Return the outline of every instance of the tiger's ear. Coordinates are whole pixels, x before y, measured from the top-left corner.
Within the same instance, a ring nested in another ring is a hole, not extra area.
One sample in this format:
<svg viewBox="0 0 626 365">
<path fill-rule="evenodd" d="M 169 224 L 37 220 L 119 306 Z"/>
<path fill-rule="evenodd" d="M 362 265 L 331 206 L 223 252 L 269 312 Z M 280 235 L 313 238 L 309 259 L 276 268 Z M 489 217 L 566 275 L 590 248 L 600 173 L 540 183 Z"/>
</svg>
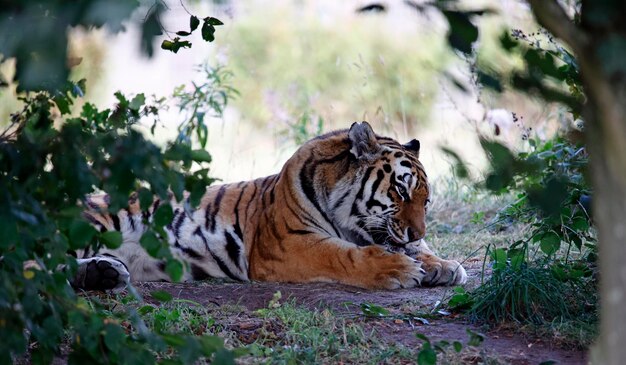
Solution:
<svg viewBox="0 0 626 365">
<path fill-rule="evenodd" d="M 404 148 L 414 153 L 419 157 L 420 143 L 418 140 L 414 139 L 403 145 Z"/>
<path fill-rule="evenodd" d="M 348 133 L 351 144 L 350 152 L 357 158 L 361 158 L 373 155 L 378 151 L 380 147 L 378 143 L 374 132 L 370 124 L 365 121 L 361 123 L 356 122 L 352 124 Z"/>
</svg>

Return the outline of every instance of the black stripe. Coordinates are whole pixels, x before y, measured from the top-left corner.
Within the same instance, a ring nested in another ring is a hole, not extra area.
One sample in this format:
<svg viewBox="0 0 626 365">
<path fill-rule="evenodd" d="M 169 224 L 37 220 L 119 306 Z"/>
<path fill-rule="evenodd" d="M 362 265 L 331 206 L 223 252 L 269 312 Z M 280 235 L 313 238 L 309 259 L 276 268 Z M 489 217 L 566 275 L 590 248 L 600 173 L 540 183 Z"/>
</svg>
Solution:
<svg viewBox="0 0 626 365">
<path fill-rule="evenodd" d="M 330 219 L 326 213 L 322 210 L 320 205 L 317 199 L 317 195 L 313 181 L 318 163 L 314 163 L 312 157 L 309 157 L 300 171 L 299 177 L 300 179 L 300 185 L 305 195 L 308 199 L 311 202 L 322 217 L 332 228 L 335 232 L 335 237 L 340 237 L 339 232 Z M 307 175 L 307 170 L 310 172 Z"/>
<path fill-rule="evenodd" d="M 385 176 L 384 172 L 382 170 L 378 170 L 377 173 L 377 177 L 375 181 L 373 182 L 370 197 L 367 201 L 366 206 L 368 210 L 372 208 L 373 206 L 377 205 L 383 207 L 383 209 L 387 207 L 384 205 L 376 199 L 374 197 L 378 188 L 380 185 Z"/>
<path fill-rule="evenodd" d="M 120 224 L 120 220 L 118 216 L 114 214 L 110 215 L 110 216 L 113 222 L 114 228 L 116 231 L 120 231 L 121 229 Z"/>
<path fill-rule="evenodd" d="M 173 232 L 175 237 L 179 239 L 180 229 L 187 217 L 186 211 L 182 210 L 181 211 L 178 217 L 178 220 L 175 220 L 173 224 Z"/>
<path fill-rule="evenodd" d="M 212 221 L 211 213 L 212 207 L 211 203 L 208 203 L 206 207 L 205 208 L 205 229 L 207 229 L 208 230 L 210 225 Z"/>
<path fill-rule="evenodd" d="M 129 208 L 125 208 L 126 213 L 127 211 L 127 216 L 132 230 L 134 231 L 136 229 L 134 220 Z"/>
<path fill-rule="evenodd" d="M 234 264 L 240 269 L 240 259 L 239 261 L 241 251 L 241 247 L 237 243 L 235 239 L 228 231 L 224 231 L 224 235 L 226 239 L 227 243 L 225 247 L 229 257 Z"/>
<path fill-rule="evenodd" d="M 327 159 L 319 160 L 318 163 L 321 164 L 327 164 L 334 163 L 347 159 L 351 156 L 350 150 L 345 150 L 340 153 L 339 154 Z"/>
<path fill-rule="evenodd" d="M 204 269 L 203 269 L 199 266 L 193 263 L 189 266 L 191 266 L 191 275 L 194 280 L 205 280 L 211 277 L 210 276 Z"/>
<path fill-rule="evenodd" d="M 315 232 L 310 231 L 302 229 L 295 229 L 291 228 L 287 222 L 285 222 L 285 226 L 289 234 L 303 235 L 314 234 Z"/>
<path fill-rule="evenodd" d="M 233 274 L 228 267 L 221 258 L 211 251 L 208 252 L 210 252 L 212 257 L 216 262 L 221 271 L 226 275 L 232 279 L 239 281 L 241 281 L 241 279 Z"/>
<path fill-rule="evenodd" d="M 351 193 L 351 190 L 349 188 L 338 200 L 334 205 L 332 208 L 332 210 L 334 210 L 342 204 L 347 196 Z"/>
<path fill-rule="evenodd" d="M 240 241 L 243 241 L 243 236 L 242 231 L 240 226 L 239 211 L 239 206 L 241 202 L 244 193 L 247 187 L 247 185 L 243 187 L 235 204 L 234 210 L 235 218 L 234 230 L 235 234 L 239 237 Z"/>
<path fill-rule="evenodd" d="M 85 259 L 83 258 L 87 258 L 91 255 L 89 255 L 90 251 L 90 247 L 92 246 L 89 245 L 84 249 L 82 258 Z M 74 254 L 75 256 L 75 253 Z"/>
<path fill-rule="evenodd" d="M 274 204 L 275 200 L 275 190 L 276 184 L 274 183 L 270 192 L 270 204 Z"/>
<path fill-rule="evenodd" d="M 361 214 L 358 210 L 357 205 L 358 201 L 362 199 L 363 197 L 364 190 L 365 186 L 368 181 L 372 171 L 373 171 L 374 167 L 372 166 L 367 169 L 365 174 L 361 182 L 361 185 L 353 204 L 351 211 L 351 215 L 355 216 Z"/>
<path fill-rule="evenodd" d="M 103 232 L 107 231 L 107 227 L 90 214 L 86 212 L 85 212 L 81 215 L 90 223 L 99 227 L 99 231 L 102 232 Z"/>
<path fill-rule="evenodd" d="M 100 206 L 93 202 L 90 197 L 87 197 L 86 200 L 86 205 L 90 208 L 96 211 L 101 211 L 101 210 Z"/>
<path fill-rule="evenodd" d="M 224 186 L 221 186 L 218 192 L 215 200 L 215 204 L 211 219 L 211 227 L 210 229 L 213 234 L 215 231 L 216 221 L 217 215 L 219 211 L 221 202 L 226 190 L 226 185 L 222 185 Z"/>
<path fill-rule="evenodd" d="M 249 216 L 250 216 L 248 212 L 251 205 L 256 201 L 255 199 L 257 191 L 257 185 L 255 181 L 254 180 L 251 184 L 253 185 L 254 189 L 250 196 L 245 208 L 245 220 L 247 221 Z"/>
<path fill-rule="evenodd" d="M 312 215 L 301 206 L 299 204 L 296 198 L 291 194 L 291 190 L 288 191 L 290 192 L 289 196 L 292 200 L 286 199 L 285 202 L 285 206 L 289 209 L 291 214 L 296 218 L 304 225 L 311 225 L 315 227 L 329 235 L 331 234 L 315 220 Z M 289 203 L 294 203 L 297 209 L 294 209 Z M 284 197 L 287 198 L 287 196 Z"/>
<path fill-rule="evenodd" d="M 272 175 L 267 177 L 266 177 L 263 183 L 262 182 L 263 189 L 261 192 L 261 201 L 264 207 L 266 205 L 265 201 L 266 197 L 266 193 L 269 188 L 274 186 L 274 181 L 278 175 Z"/>
<path fill-rule="evenodd" d="M 202 255 L 193 249 L 186 247 L 181 246 L 179 242 L 177 241 L 176 240 L 174 246 L 190 257 L 194 259 L 202 259 L 203 257 Z"/>
<path fill-rule="evenodd" d="M 217 264 L 221 271 L 227 276 L 235 280 L 241 281 L 241 279 L 233 274 L 228 267 L 221 258 L 214 253 L 210 248 L 206 238 L 202 233 L 199 227 L 193 232 L 197 235 L 202 239 L 208 252 L 212 255 L 211 256 Z"/>
</svg>

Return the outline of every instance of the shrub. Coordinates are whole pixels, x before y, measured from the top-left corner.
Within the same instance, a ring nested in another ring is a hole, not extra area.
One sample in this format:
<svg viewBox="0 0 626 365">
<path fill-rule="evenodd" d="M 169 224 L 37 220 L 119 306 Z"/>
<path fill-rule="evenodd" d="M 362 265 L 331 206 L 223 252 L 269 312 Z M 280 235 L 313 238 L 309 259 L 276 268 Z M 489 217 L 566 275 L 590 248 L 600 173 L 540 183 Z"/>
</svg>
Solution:
<svg viewBox="0 0 626 365">
<path fill-rule="evenodd" d="M 192 172 L 192 164 L 204 164 L 211 157 L 203 150 L 193 150 L 190 143 L 178 142 L 169 144 L 164 151 L 132 128 L 140 119 L 157 116 L 159 105 L 146 104 L 143 93 L 129 98 L 117 92 L 117 105 L 114 109 L 98 110 L 93 104 L 85 103 L 78 117 L 70 117 L 70 107 L 83 91 L 83 83 L 71 83 L 62 91 L 34 93 L 21 98 L 25 105 L 22 111 L 13 115 L 10 125 L 0 136 L 0 294 L 0 363 L 10 363 L 26 355 L 31 363 L 50 363 L 54 356 L 67 356 L 68 363 L 114 363 L 135 364 L 152 363 L 165 358 L 174 363 L 191 363 L 202 357 L 214 358 L 216 363 L 233 363 L 233 353 L 224 349 L 222 340 L 217 337 L 170 333 L 165 328 L 151 332 L 133 308 L 112 312 L 96 301 L 87 301 L 74 293 L 68 282 L 76 269 L 76 260 L 66 252 L 89 247 L 94 250 L 103 245 L 113 249 L 121 244 L 121 236 L 114 232 L 99 233 L 80 218 L 80 202 L 95 189 L 106 191 L 110 197 L 110 210 L 115 211 L 126 205 L 131 192 L 137 191 L 142 206 L 148 206 L 154 194 L 166 199 L 169 188 L 178 199 L 182 199 L 183 188 L 193 192 L 190 204 L 196 204 L 202 192 L 212 181 L 206 168 Z M 173 280 L 180 279 L 183 265 L 173 258 L 166 242 L 157 237 L 166 237 L 162 229 L 172 210 L 165 204 L 157 213 L 141 243 L 150 254 L 167 262 L 166 268 Z M 36 261 L 41 270 L 25 268 L 24 263 L 30 260 Z M 61 118 L 54 118 L 56 111 L 60 112 Z"/>
</svg>

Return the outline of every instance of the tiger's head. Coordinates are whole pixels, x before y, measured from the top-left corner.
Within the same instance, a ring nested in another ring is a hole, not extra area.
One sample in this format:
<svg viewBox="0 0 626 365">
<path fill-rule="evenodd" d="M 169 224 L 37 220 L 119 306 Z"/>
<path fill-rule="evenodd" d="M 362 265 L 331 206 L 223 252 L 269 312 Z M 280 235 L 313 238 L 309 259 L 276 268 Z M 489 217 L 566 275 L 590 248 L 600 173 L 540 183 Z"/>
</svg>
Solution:
<svg viewBox="0 0 626 365">
<path fill-rule="evenodd" d="M 425 218 L 429 201 L 429 187 L 424 169 L 419 160 L 420 142 L 414 139 L 403 145 L 393 139 L 376 135 L 367 122 L 353 124 L 348 133 L 350 152 L 354 158 L 352 164 L 356 170 L 353 176 L 351 199 L 346 199 L 348 204 L 337 204 L 342 220 L 341 226 L 353 242 L 361 245 L 378 244 L 404 247 L 407 243 L 422 239 L 425 235 L 426 227 Z"/>
</svg>

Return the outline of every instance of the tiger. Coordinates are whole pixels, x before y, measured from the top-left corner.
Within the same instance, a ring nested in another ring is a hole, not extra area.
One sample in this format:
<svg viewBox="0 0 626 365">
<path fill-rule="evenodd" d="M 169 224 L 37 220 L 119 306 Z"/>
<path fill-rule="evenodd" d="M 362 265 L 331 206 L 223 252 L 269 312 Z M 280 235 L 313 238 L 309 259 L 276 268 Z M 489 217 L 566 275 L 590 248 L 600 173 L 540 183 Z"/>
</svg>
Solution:
<svg viewBox="0 0 626 365">
<path fill-rule="evenodd" d="M 196 209 L 189 209 L 188 192 L 180 202 L 171 193 L 169 198 L 174 217 L 165 230 L 172 255 L 186 263 L 182 281 L 203 280 L 209 278 L 226 278 L 242 282 L 263 281 L 296 283 L 331 282 L 367 289 L 392 289 L 442 285 L 461 285 L 467 281 L 466 271 L 458 261 L 442 259 L 435 255 L 424 240 L 426 232 L 426 214 L 430 200 L 430 188 L 424 168 L 419 160 L 420 142 L 414 139 L 405 144 L 376 134 L 368 122 L 356 122 L 348 129 L 330 132 L 312 139 L 302 145 L 287 161 L 278 174 L 243 182 L 208 186 Z M 122 232 L 123 242 L 118 249 L 101 249 L 97 254 L 79 253 L 78 270 L 71 283 L 76 289 L 113 291 L 122 290 L 131 281 L 170 281 L 164 262 L 149 256 L 140 244 L 140 240 L 161 201 L 157 197 L 149 208 L 142 211 L 136 196 L 131 197 L 128 207 L 115 214 L 106 213 L 107 195 L 88 196 L 83 216 L 100 232 L 114 230 Z"/>
</svg>

